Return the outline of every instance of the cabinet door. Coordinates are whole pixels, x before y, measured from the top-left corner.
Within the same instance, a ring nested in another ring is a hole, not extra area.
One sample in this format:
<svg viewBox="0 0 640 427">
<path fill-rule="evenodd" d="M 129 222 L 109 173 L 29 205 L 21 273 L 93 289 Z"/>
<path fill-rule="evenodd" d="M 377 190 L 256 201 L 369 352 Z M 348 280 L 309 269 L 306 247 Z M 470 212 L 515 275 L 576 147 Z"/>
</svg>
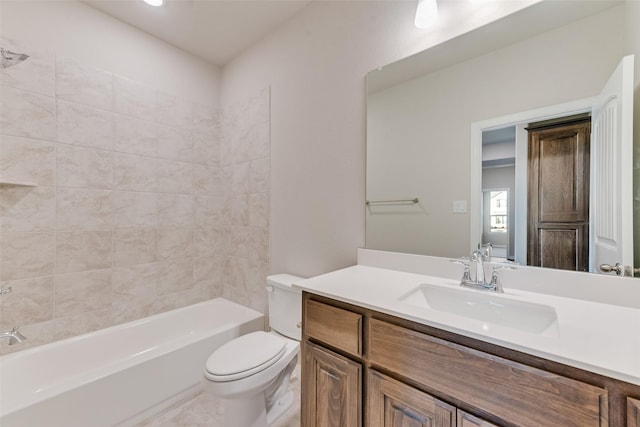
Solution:
<svg viewBox="0 0 640 427">
<path fill-rule="evenodd" d="M 640 427 L 640 400 L 635 399 L 631 398 L 627 398 L 627 427 Z"/>
<path fill-rule="evenodd" d="M 366 413 L 367 426 L 372 427 L 450 427 L 455 426 L 455 408 L 421 391 L 374 371 L 369 371 L 367 387 L 367 406 Z"/>
<path fill-rule="evenodd" d="M 497 427 L 496 425 L 476 417 L 464 411 L 458 409 L 457 414 L 457 427 Z"/>
<path fill-rule="evenodd" d="M 362 378 L 362 370 L 361 365 L 314 344 L 305 341 L 303 347 L 302 422 L 304 427 L 360 427 L 362 416 L 361 404 L 362 394 L 361 390 Z"/>
</svg>

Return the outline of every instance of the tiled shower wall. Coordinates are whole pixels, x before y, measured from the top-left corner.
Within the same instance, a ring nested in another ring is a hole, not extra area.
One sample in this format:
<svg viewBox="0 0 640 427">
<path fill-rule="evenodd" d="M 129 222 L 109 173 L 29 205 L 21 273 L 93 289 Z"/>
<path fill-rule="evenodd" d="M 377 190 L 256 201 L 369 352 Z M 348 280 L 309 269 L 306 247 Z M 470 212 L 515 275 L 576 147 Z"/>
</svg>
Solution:
<svg viewBox="0 0 640 427">
<path fill-rule="evenodd" d="M 235 301 L 264 311 L 265 307 L 264 279 L 268 273 L 269 199 L 269 90 L 264 90 L 248 100 L 235 104 L 226 115 L 215 107 L 194 102 L 53 53 L 30 51 L 0 38 L 1 44 L 32 55 L 26 62 L 0 71 L 0 181 L 34 182 L 37 186 L 0 185 L 0 287 L 14 290 L 0 297 L 0 330 L 21 326 L 28 340 L 12 347 L 0 342 L 0 354 L 88 332 L 223 295 Z"/>
</svg>

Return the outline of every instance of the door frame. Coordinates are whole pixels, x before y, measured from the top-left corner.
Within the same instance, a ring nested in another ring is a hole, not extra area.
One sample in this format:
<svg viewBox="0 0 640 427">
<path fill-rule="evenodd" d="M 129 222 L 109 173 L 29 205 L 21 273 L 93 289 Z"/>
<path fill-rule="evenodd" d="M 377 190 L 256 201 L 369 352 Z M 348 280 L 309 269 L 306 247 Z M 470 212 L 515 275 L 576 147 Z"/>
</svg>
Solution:
<svg viewBox="0 0 640 427">
<path fill-rule="evenodd" d="M 526 137 L 523 144 L 517 144 L 523 135 L 525 123 L 548 120 L 578 114 L 592 112 L 593 107 L 596 97 L 590 97 L 543 107 L 480 121 L 472 122 L 470 128 L 470 205 L 469 209 L 470 219 L 470 253 L 477 248 L 482 239 L 482 208 L 481 204 L 482 184 L 482 132 L 509 126 L 516 126 L 516 179 L 514 195 L 515 200 L 514 251 L 516 261 L 526 266 L 527 252 L 527 192 L 520 190 L 527 187 L 527 150 Z"/>
</svg>

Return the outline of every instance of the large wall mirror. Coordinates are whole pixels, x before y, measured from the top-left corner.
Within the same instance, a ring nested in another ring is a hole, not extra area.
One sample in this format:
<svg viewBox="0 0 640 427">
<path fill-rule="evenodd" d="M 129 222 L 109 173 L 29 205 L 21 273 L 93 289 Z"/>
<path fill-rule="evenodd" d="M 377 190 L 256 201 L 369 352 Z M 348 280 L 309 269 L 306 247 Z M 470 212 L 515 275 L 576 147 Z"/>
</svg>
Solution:
<svg viewBox="0 0 640 427">
<path fill-rule="evenodd" d="M 549 141 L 547 129 L 553 126 L 583 124 L 580 135 L 589 135 L 597 98 L 624 57 L 633 54 L 640 58 L 640 42 L 633 41 L 629 13 L 639 13 L 625 1 L 587 1 L 569 2 L 543 1 L 472 32 L 372 72 L 367 77 L 367 133 L 366 248 L 447 257 L 465 256 L 478 243 L 493 243 L 495 255 L 525 264 L 548 266 L 528 260 L 528 254 L 535 252 L 528 247 L 527 234 L 532 235 L 527 206 L 531 187 L 527 163 L 529 132 L 542 132 L 544 141 Z M 624 197 L 622 217 L 628 224 L 632 222 L 632 172 L 624 176 L 616 175 L 614 189 Z M 574 196 L 574 205 L 581 203 L 587 216 L 582 233 L 576 232 L 572 238 L 592 240 L 589 222 L 589 211 L 594 212 L 611 202 L 592 204 L 590 192 Z M 581 257 L 586 260 L 576 270 L 593 271 L 596 248 L 587 245 Z M 560 180 L 569 175 L 589 183 L 589 166 L 582 170 L 574 164 L 572 171 L 560 173 Z M 544 239 L 575 248 L 575 241 L 568 243 L 566 234 L 556 232 L 545 234 Z M 627 257 L 624 261 L 633 265 L 633 232 L 626 240 Z M 545 200 L 557 199 L 564 204 L 563 191 L 545 192 Z M 548 170 L 563 170 L 559 162 L 545 166 Z M 568 155 L 574 159 L 586 150 L 578 148 Z M 596 179 L 590 186 L 598 187 L 602 181 Z M 548 143 L 542 152 L 547 153 L 553 144 Z"/>
</svg>

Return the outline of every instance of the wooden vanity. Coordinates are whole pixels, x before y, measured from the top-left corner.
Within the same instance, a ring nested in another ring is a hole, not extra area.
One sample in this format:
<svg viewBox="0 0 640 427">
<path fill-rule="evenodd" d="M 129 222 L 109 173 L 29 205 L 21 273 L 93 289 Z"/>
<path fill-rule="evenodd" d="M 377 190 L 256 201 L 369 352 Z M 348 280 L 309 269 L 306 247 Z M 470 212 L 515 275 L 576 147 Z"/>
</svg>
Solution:
<svg viewBox="0 0 640 427">
<path fill-rule="evenodd" d="M 521 352 L 304 291 L 303 296 L 302 388 L 302 407 L 301 424 L 305 427 L 334 427 L 485 426 L 640 427 L 640 386 Z"/>
</svg>

